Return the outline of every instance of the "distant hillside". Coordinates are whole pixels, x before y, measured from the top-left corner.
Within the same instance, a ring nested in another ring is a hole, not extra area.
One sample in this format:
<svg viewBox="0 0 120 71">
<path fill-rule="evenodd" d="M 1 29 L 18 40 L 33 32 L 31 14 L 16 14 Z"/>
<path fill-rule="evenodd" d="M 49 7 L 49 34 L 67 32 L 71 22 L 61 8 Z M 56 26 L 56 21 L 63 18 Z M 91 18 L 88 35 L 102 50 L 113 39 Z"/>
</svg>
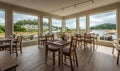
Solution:
<svg viewBox="0 0 120 71">
<path fill-rule="evenodd" d="M 89 28 L 92 29 L 108 29 L 113 30 L 111 29 L 116 29 L 116 24 L 106 23 L 103 24 L 91 27 Z"/>
<path fill-rule="evenodd" d="M 19 20 L 21 21 L 17 21 L 17 22 L 13 24 L 22 25 L 28 25 L 26 24 L 33 25 L 38 25 L 38 24 L 37 20 Z"/>
</svg>

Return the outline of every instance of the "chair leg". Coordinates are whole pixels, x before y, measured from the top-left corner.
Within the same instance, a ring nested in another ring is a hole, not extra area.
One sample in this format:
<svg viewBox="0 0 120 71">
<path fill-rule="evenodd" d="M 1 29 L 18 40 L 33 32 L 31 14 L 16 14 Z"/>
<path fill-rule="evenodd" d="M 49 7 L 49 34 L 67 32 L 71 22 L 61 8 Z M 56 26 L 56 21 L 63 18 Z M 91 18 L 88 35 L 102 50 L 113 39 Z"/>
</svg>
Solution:
<svg viewBox="0 0 120 71">
<path fill-rule="evenodd" d="M 58 59 L 59 62 L 58 63 L 59 67 L 60 65 L 60 51 L 57 53 L 59 54 Z"/>
<path fill-rule="evenodd" d="M 66 56 L 64 54 L 64 59 L 66 62 Z"/>
<path fill-rule="evenodd" d="M 79 43 L 81 43 L 80 47 L 81 46 L 82 49 L 82 42 Z"/>
<path fill-rule="evenodd" d="M 119 62 L 119 57 L 120 51 L 118 51 L 117 60 L 117 65 Z"/>
<path fill-rule="evenodd" d="M 40 41 L 38 39 L 38 49 L 40 45 Z"/>
<path fill-rule="evenodd" d="M 22 55 L 22 47 L 20 45 L 20 52 Z"/>
<path fill-rule="evenodd" d="M 17 47 L 15 47 L 16 56 L 18 56 L 18 54 Z"/>
<path fill-rule="evenodd" d="M 85 51 L 85 46 L 86 44 L 84 40 L 84 42 L 84 49 Z"/>
<path fill-rule="evenodd" d="M 46 45 L 45 52 L 45 65 L 47 61 L 48 50 Z"/>
<path fill-rule="evenodd" d="M 75 54 L 76 64 L 78 68 L 78 65 L 77 54 L 75 50 Z"/>
<path fill-rule="evenodd" d="M 55 52 L 53 52 L 53 65 L 55 65 Z"/>
<path fill-rule="evenodd" d="M 73 71 L 72 60 L 71 55 L 70 57 L 70 61 L 71 67 L 71 71 Z"/>
<path fill-rule="evenodd" d="M 114 54 L 114 48 L 113 46 L 112 54 Z"/>
</svg>

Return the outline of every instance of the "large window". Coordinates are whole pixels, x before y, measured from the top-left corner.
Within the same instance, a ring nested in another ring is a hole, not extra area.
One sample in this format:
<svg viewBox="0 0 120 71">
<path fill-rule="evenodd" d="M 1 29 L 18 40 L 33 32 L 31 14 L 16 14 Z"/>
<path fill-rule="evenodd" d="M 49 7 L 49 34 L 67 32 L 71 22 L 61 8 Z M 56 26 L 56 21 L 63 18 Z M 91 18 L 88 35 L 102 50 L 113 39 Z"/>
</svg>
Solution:
<svg viewBox="0 0 120 71">
<path fill-rule="evenodd" d="M 13 19 L 14 25 L 14 34 L 17 35 L 22 35 L 23 36 L 23 40 L 25 41 L 30 40 L 37 40 L 38 36 L 38 18 L 39 17 L 35 16 L 24 14 L 14 12 L 13 15 L 14 21 Z"/>
<path fill-rule="evenodd" d="M 65 28 L 66 32 L 68 32 L 70 34 L 75 34 L 76 30 L 76 18 L 71 19 L 67 20 L 66 21 L 66 28 L 65 26 L 66 30 Z"/>
<path fill-rule="evenodd" d="M 58 19 L 52 19 L 52 33 L 53 33 L 55 37 L 57 37 L 57 33 L 62 31 L 62 21 Z"/>
<path fill-rule="evenodd" d="M 5 37 L 5 11 L 1 10 L 0 11 L 0 37 Z"/>
<path fill-rule="evenodd" d="M 52 19 L 52 33 L 61 32 L 62 28 L 62 21 L 57 19 Z"/>
<path fill-rule="evenodd" d="M 43 18 L 43 33 L 44 35 L 48 33 L 49 33 L 49 26 L 48 21 L 49 23 L 48 18 Z"/>
<path fill-rule="evenodd" d="M 102 14 L 91 15 L 90 18 L 90 32 L 93 33 L 99 34 L 99 39 L 102 40 L 111 41 L 116 40 L 116 11 L 109 11 L 111 12 L 100 13 Z"/>
<path fill-rule="evenodd" d="M 85 17 L 80 17 L 79 20 L 79 29 L 80 33 L 85 33 L 86 31 L 86 17 L 84 16 Z"/>
</svg>

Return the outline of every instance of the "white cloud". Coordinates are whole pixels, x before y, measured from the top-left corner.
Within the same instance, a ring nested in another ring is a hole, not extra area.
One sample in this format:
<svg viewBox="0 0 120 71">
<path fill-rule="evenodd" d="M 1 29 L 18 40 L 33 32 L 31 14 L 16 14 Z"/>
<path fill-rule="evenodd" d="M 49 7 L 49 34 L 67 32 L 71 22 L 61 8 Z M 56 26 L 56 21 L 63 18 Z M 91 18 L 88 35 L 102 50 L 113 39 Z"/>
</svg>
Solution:
<svg viewBox="0 0 120 71">
<path fill-rule="evenodd" d="M 31 19 L 29 20 L 39 19 L 37 18 L 39 17 L 35 16 L 24 14 L 17 13 L 13 13 L 14 18 L 12 19 L 14 19 L 14 23 L 20 20 L 28 20 Z"/>
<path fill-rule="evenodd" d="M 1 18 L 0 19 L 0 25 L 3 25 L 5 23 L 5 19 Z"/>
<path fill-rule="evenodd" d="M 79 24 L 80 29 L 86 29 L 86 17 L 80 17 L 79 20 L 80 24 L 79 22 L 80 26 Z"/>
<path fill-rule="evenodd" d="M 62 27 L 62 21 L 57 19 L 52 19 L 52 25 L 59 27 Z"/>
<path fill-rule="evenodd" d="M 48 19 L 47 18 L 43 18 L 43 22 L 44 22 L 48 23 Z"/>
<path fill-rule="evenodd" d="M 111 12 L 104 13 L 93 15 L 90 16 L 90 27 L 92 26 L 101 25 L 99 24 L 109 23 L 116 24 L 116 14 L 115 13 L 117 12 L 113 11 Z"/>
<path fill-rule="evenodd" d="M 74 29 L 72 28 L 76 28 L 76 19 L 74 18 L 72 19 L 66 20 L 66 27 Z"/>
</svg>

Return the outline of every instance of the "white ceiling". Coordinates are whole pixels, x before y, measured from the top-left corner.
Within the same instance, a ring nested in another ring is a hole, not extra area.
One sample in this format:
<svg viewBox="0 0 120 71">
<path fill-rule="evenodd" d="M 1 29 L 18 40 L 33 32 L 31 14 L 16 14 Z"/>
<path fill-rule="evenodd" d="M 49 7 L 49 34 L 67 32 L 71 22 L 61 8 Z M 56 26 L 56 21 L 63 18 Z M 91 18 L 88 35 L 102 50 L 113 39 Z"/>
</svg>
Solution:
<svg viewBox="0 0 120 71">
<path fill-rule="evenodd" d="M 69 8 L 67 8 L 63 10 L 62 9 L 54 12 L 49 12 L 53 10 L 62 8 L 68 6 L 72 5 L 76 2 L 75 1 L 78 3 L 79 2 L 83 2 L 88 0 L 0 0 L 2 2 L 9 3 L 15 5 L 24 7 L 33 9 L 45 12 L 50 13 L 61 16 L 65 16 L 76 13 L 91 9 L 107 5 L 115 3 L 120 2 L 120 0 L 94 0 L 94 3 L 90 2 L 89 2 L 82 4 L 77 5 L 76 9 L 74 6 Z"/>
</svg>

